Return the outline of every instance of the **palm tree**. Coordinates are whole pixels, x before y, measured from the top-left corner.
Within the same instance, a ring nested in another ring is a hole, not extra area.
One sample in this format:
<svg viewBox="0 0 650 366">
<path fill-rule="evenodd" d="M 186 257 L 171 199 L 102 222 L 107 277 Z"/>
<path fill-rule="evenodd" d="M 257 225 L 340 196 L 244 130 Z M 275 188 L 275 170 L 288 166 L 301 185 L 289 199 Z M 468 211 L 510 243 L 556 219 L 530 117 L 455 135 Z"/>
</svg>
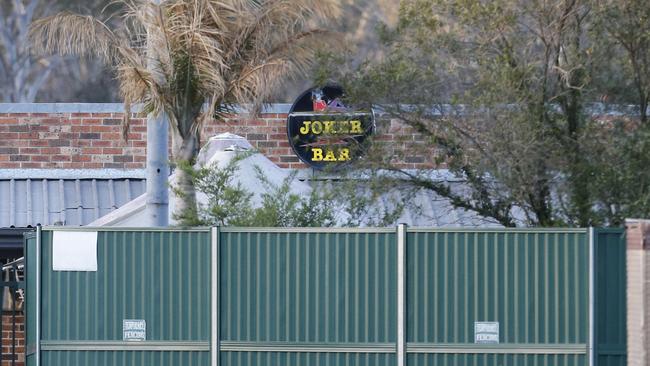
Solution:
<svg viewBox="0 0 650 366">
<path fill-rule="evenodd" d="M 306 73 L 318 46 L 332 38 L 317 25 L 338 15 L 338 7 L 334 0 L 166 0 L 157 5 L 147 0 L 119 0 L 122 22 L 117 28 L 111 29 L 106 22 L 94 17 L 65 12 L 35 21 L 32 25 L 30 33 L 35 52 L 98 56 L 115 70 L 125 108 L 125 126 L 127 130 L 132 103 L 140 103 L 144 112 L 156 115 L 166 113 L 169 117 L 172 139 L 172 161 L 179 167 L 191 167 L 200 147 L 200 129 L 205 120 L 210 118 L 223 119 L 237 105 L 247 105 L 254 113 L 286 79 Z M 175 217 L 183 217 L 196 210 L 196 197 L 191 171 L 177 168 L 177 186 L 172 191 Z"/>
</svg>

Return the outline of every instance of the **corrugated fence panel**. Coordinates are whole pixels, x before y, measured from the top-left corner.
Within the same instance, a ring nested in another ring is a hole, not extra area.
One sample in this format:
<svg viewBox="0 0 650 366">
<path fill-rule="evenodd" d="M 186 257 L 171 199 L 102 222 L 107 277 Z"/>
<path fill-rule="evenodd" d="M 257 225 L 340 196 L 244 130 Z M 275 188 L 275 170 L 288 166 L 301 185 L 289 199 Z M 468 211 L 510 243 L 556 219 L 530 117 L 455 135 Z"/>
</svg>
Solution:
<svg viewBox="0 0 650 366">
<path fill-rule="evenodd" d="M 389 347 L 393 352 L 396 332 L 396 240 L 394 232 L 285 232 L 225 231 L 220 234 L 221 303 L 220 307 L 222 351 L 226 344 L 229 351 L 221 353 L 225 365 L 240 365 L 257 364 L 254 360 L 273 356 L 256 352 L 256 347 L 279 347 L 274 351 L 282 351 L 282 344 L 328 347 L 333 354 L 275 354 L 281 364 L 303 364 L 301 360 L 334 364 L 340 359 L 360 360 L 356 364 L 374 364 L 375 357 L 384 360 L 394 359 L 389 355 L 336 354 L 337 347 Z M 249 353 L 235 352 L 243 346 L 253 347 Z"/>
<path fill-rule="evenodd" d="M 361 365 L 396 366 L 396 359 L 395 354 L 377 354 L 349 353 L 308 353 L 286 352 L 222 352 L 220 361 L 222 365 L 261 366 L 269 366 L 273 365 L 284 366 L 308 366 L 312 365 L 323 366 L 357 366 Z"/>
<path fill-rule="evenodd" d="M 565 232 L 493 231 L 418 231 L 409 233 L 407 243 L 407 303 L 408 309 L 407 340 L 410 346 L 436 355 L 410 357 L 426 365 L 448 361 L 450 365 L 464 365 L 475 361 L 477 365 L 494 364 L 501 358 L 505 364 L 519 357 L 542 360 L 553 356 L 474 355 L 462 353 L 478 353 L 482 347 L 474 342 L 474 321 L 499 322 L 500 347 L 509 353 L 531 352 L 542 353 L 584 353 L 580 355 L 559 355 L 558 364 L 580 364 L 585 362 L 588 333 L 589 250 L 587 231 L 573 231 Z M 456 350 L 441 351 L 440 344 L 456 346 Z M 527 350 L 530 345 L 543 346 L 549 349 Z"/>
<path fill-rule="evenodd" d="M 419 366 L 436 366 L 440 365 L 449 366 L 487 365 L 494 366 L 534 366 L 538 365 L 559 366 L 584 366 L 588 365 L 587 358 L 583 355 L 551 355 L 539 354 L 535 355 L 527 354 L 409 354 L 407 361 L 408 366 L 418 365 Z"/>
<path fill-rule="evenodd" d="M 208 231 L 143 231 L 99 231 L 97 236 L 98 270 L 93 272 L 52 271 L 52 231 L 43 231 L 42 254 L 41 337 L 43 344 L 43 360 L 58 360 L 44 365 L 83 364 L 158 364 L 207 364 L 209 352 L 172 352 L 64 351 L 60 348 L 81 347 L 89 341 L 122 341 L 122 319 L 142 319 L 146 321 L 147 341 L 202 341 L 209 345 L 210 333 L 210 236 Z M 112 363 L 107 360 L 111 357 L 119 357 L 124 362 Z M 80 358 L 88 361 L 81 363 L 66 361 Z M 187 361 L 176 363 L 174 359 Z"/>
<path fill-rule="evenodd" d="M 627 364 L 626 351 L 626 246 L 624 229 L 597 229 L 595 234 L 596 282 L 596 349 L 598 366 L 623 366 Z"/>
<path fill-rule="evenodd" d="M 43 352 L 42 361 L 42 365 L 91 366 L 115 366 L 119 365 L 140 366 L 201 366 L 210 365 L 210 356 L 209 352 L 185 352 L 173 351 L 169 352 L 153 351 L 112 351 L 108 352 L 86 351 L 49 351 Z"/>
<path fill-rule="evenodd" d="M 398 310 L 406 313 L 406 359 L 409 366 L 517 365 L 560 366 L 588 366 L 590 253 L 589 231 L 585 229 L 468 230 L 408 229 L 406 236 L 406 282 L 398 282 L 398 233 L 391 229 L 245 229 L 225 228 L 215 232 L 215 244 L 208 230 L 171 231 L 115 229 L 98 231 L 98 270 L 94 272 L 52 271 L 52 230 L 42 231 L 41 260 L 41 365 L 209 365 L 212 319 L 218 325 L 220 365 L 235 366 L 278 365 L 296 366 L 303 365 L 336 366 L 395 365 L 402 349 L 398 331 Z M 621 230 L 594 230 L 596 366 L 625 365 L 625 245 Z M 145 319 L 147 327 L 147 342 L 122 342 L 122 319 Z M 499 323 L 499 344 L 476 344 L 474 324 L 483 321 Z M 36 274 L 35 239 L 27 240 L 27 299 L 34 299 Z M 27 301 L 27 349 L 34 348 L 36 302 Z M 219 277 L 216 305 L 211 303 L 211 275 Z M 405 310 L 398 303 L 398 284 L 406 286 Z M 217 306 L 218 318 L 211 318 L 211 305 Z M 212 264 L 219 270 L 211 274 Z M 219 253 L 210 252 L 213 244 Z M 218 261 L 211 263 L 213 253 Z"/>
</svg>

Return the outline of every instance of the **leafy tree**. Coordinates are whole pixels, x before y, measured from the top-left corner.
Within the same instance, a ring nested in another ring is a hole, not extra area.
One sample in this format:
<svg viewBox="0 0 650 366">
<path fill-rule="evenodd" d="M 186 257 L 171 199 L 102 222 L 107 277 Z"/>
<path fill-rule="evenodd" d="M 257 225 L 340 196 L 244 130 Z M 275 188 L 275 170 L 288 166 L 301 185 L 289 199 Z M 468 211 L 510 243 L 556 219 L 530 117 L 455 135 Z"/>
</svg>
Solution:
<svg viewBox="0 0 650 366">
<path fill-rule="evenodd" d="M 645 0 L 601 0 L 595 8 L 598 18 L 599 31 L 604 32 L 611 39 L 604 39 L 607 44 L 607 52 L 610 57 L 612 53 L 626 55 L 616 71 L 628 77 L 617 85 L 630 88 L 635 91 L 635 101 L 639 108 L 640 118 L 643 124 L 647 123 L 648 117 L 647 112 L 650 99 L 650 8 Z M 618 61 L 607 57 L 608 62 L 614 63 Z"/>
<path fill-rule="evenodd" d="M 455 206 L 473 210 L 506 226 L 513 226 L 523 217 L 525 224 L 545 226 L 605 224 L 619 222 L 602 210 L 603 197 L 599 197 L 592 184 L 596 151 L 588 140 L 594 129 L 601 129 L 599 136 L 611 126 L 594 120 L 590 103 L 597 100 L 602 93 L 626 88 L 613 84 L 631 80 L 644 80 L 643 68 L 624 68 L 623 80 L 603 77 L 598 71 L 620 72 L 609 61 L 612 56 L 604 49 L 608 43 L 623 46 L 622 39 L 635 40 L 635 49 L 640 50 L 644 41 L 640 34 L 647 24 L 640 25 L 633 33 L 620 25 L 640 23 L 645 12 L 634 12 L 643 2 L 633 0 L 614 6 L 615 1 L 598 3 L 588 0 L 560 0 L 537 2 L 510 0 L 479 1 L 473 0 L 402 0 L 398 25 L 394 28 L 379 28 L 388 56 L 382 60 L 366 62 L 359 67 L 339 67 L 342 73 L 333 77 L 342 80 L 351 102 L 374 103 L 383 113 L 383 128 L 388 130 L 392 121 L 400 121 L 411 128 L 410 132 L 426 140 L 424 145 L 405 142 L 410 155 L 429 156 L 431 161 L 446 167 L 465 180 L 467 189 L 460 192 L 422 172 L 400 169 L 401 157 L 391 145 L 386 152 L 373 154 L 387 158 L 365 162 L 370 167 L 395 170 L 401 178 L 396 180 L 429 189 L 450 200 Z M 337 69 L 333 65 L 350 65 L 350 60 L 327 56 L 316 76 L 323 82 L 325 74 L 321 71 Z M 639 87 L 639 93 L 617 99 L 638 101 L 642 106 L 647 94 Z M 628 59 L 633 66 L 635 54 L 641 60 L 637 53 L 627 51 Z M 610 156 L 626 155 L 619 151 L 609 151 Z M 387 148 L 379 141 L 375 144 L 377 149 Z M 631 202 L 617 202 L 624 207 Z M 634 83 L 648 85 L 643 81 Z"/>
<path fill-rule="evenodd" d="M 587 128 L 581 139 L 586 158 L 585 170 L 587 177 L 587 187 L 594 198 L 594 204 L 593 213 L 595 222 L 615 226 L 624 226 L 626 218 L 645 217 L 650 217 L 650 172 L 647 168 L 650 164 L 650 129 L 647 124 L 639 125 L 639 122 L 629 118 L 624 120 L 617 119 L 607 123 L 607 128 L 602 128 L 598 125 Z"/>
<path fill-rule="evenodd" d="M 38 20 L 32 24 L 31 34 L 36 51 L 97 56 L 115 69 L 121 95 L 125 104 L 127 123 L 132 103 L 142 103 L 144 112 L 158 115 L 164 112 L 169 118 L 172 140 L 172 160 L 179 166 L 192 166 L 200 145 L 200 129 L 205 119 L 214 117 L 220 119 L 233 109 L 228 106 L 250 103 L 254 112 L 285 79 L 305 72 L 311 63 L 315 48 L 324 41 L 333 40 L 320 29 L 310 27 L 315 22 L 335 17 L 338 9 L 333 1 L 325 0 L 265 1 L 243 0 L 167 0 L 158 5 L 146 0 L 132 1 L 119 1 L 124 21 L 114 30 L 98 18 L 65 12 Z M 196 210 L 195 188 L 191 176 L 186 169 L 178 169 L 177 193 L 171 197 L 175 202 L 175 216 Z"/>
<path fill-rule="evenodd" d="M 260 207 L 254 210 L 254 214 L 250 218 L 248 226 L 283 227 L 327 227 L 336 225 L 334 203 L 330 194 L 314 189 L 307 198 L 291 192 L 291 183 L 295 178 L 295 172 L 284 179 L 283 183 L 277 186 L 270 182 L 265 176 L 263 171 L 256 167 L 257 179 L 262 185 L 271 188 L 268 192 L 261 193 L 262 203 Z"/>
<path fill-rule="evenodd" d="M 193 180 L 198 191 L 206 195 L 208 202 L 206 206 L 199 204 L 196 211 L 185 211 L 180 219 L 186 224 L 190 226 L 213 225 L 228 225 L 232 223 L 239 223 L 249 219 L 252 215 L 252 208 L 251 203 L 252 193 L 246 191 L 241 184 L 233 184 L 234 176 L 237 170 L 237 163 L 239 159 L 233 159 L 223 169 L 216 166 L 206 167 L 196 170 L 190 167 L 188 174 L 193 175 Z"/>
</svg>

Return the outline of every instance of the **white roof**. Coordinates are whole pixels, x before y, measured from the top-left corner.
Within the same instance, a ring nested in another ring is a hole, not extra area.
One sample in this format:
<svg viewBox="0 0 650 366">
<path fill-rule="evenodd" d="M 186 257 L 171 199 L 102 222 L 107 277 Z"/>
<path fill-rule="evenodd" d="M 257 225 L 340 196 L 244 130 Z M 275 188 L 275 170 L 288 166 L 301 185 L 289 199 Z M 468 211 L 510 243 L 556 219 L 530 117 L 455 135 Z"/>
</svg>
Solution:
<svg viewBox="0 0 650 366">
<path fill-rule="evenodd" d="M 197 167 L 215 164 L 219 167 L 224 167 L 232 160 L 243 153 L 251 154 L 238 162 L 238 170 L 233 183 L 240 183 L 242 187 L 253 194 L 252 203 L 258 205 L 261 201 L 261 195 L 266 191 L 266 187 L 259 182 L 256 176 L 256 167 L 262 171 L 269 182 L 275 185 L 281 185 L 286 178 L 290 176 L 291 171 L 280 168 L 259 152 L 253 152 L 252 147 L 244 137 L 227 133 L 223 133 L 210 138 L 207 143 L 201 150 L 197 158 Z M 146 201 L 146 192 L 115 211 L 88 224 L 88 226 L 114 226 L 131 227 L 146 226 L 147 222 L 145 213 Z M 309 185 L 299 180 L 294 180 L 291 184 L 291 191 L 300 194 L 307 194 L 312 190 Z M 169 213 L 169 221 L 172 226 L 177 222 L 172 218 L 173 206 L 173 200 L 170 200 Z M 197 192 L 197 202 L 206 203 L 206 195 Z M 175 174 L 169 177 L 170 185 L 174 186 Z"/>
<path fill-rule="evenodd" d="M 215 164 L 220 167 L 224 167 L 235 158 L 243 153 L 250 154 L 237 163 L 238 169 L 233 179 L 235 183 L 239 183 L 245 189 L 253 194 L 252 203 L 257 206 L 261 201 L 261 195 L 269 189 L 258 181 L 256 169 L 260 169 L 271 184 L 280 186 L 294 171 L 280 168 L 262 154 L 254 151 L 252 146 L 241 136 L 226 133 L 213 136 L 201 150 L 197 159 L 197 166 Z M 439 196 L 433 192 L 424 189 L 410 190 L 395 188 L 380 197 L 376 203 L 376 212 L 392 208 L 395 202 L 409 201 L 397 222 L 422 227 L 501 227 L 495 220 L 482 217 L 475 212 L 453 207 L 448 199 Z M 147 195 L 143 194 L 122 207 L 92 222 L 88 226 L 146 226 L 145 211 Z M 312 186 L 309 180 L 323 180 L 315 175 L 308 176 L 303 170 L 301 180 L 296 179 L 291 182 L 291 191 L 305 196 L 311 192 Z M 446 170 L 431 171 L 432 179 L 442 179 L 454 189 L 463 189 L 464 182 Z M 200 203 L 206 203 L 206 197 L 199 192 L 196 199 Z M 346 221 L 346 214 L 340 211 L 337 215 L 339 222 Z M 355 179 L 363 186 L 364 176 L 359 174 Z M 174 173 L 169 179 L 173 186 Z M 330 180 L 329 184 L 336 184 L 336 180 Z M 170 214 L 170 223 L 175 223 Z M 170 212 L 173 212 L 173 208 L 170 202 Z"/>
</svg>

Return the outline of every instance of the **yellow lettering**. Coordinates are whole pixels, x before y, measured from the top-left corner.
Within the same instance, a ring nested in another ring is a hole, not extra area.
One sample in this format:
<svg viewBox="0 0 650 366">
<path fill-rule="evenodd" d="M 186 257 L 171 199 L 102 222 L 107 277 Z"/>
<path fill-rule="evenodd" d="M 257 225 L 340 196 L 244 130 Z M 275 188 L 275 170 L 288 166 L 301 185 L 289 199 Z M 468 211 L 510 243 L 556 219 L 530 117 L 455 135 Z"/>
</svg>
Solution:
<svg viewBox="0 0 650 366">
<path fill-rule="evenodd" d="M 333 151 L 328 149 L 326 154 L 323 160 L 324 161 L 337 161 L 337 160 Z"/>
<path fill-rule="evenodd" d="M 323 122 L 324 128 L 324 133 L 329 134 L 337 133 L 336 132 L 334 128 L 334 121 L 325 121 Z"/>
<path fill-rule="evenodd" d="M 323 126 L 321 122 L 319 121 L 313 121 L 312 124 L 312 133 L 315 134 L 321 134 L 323 130 Z"/>
<path fill-rule="evenodd" d="M 322 149 L 318 148 L 312 148 L 312 161 L 322 161 L 323 159 L 323 153 Z"/>
<path fill-rule="evenodd" d="M 349 121 L 340 121 L 339 124 L 337 133 L 349 133 Z"/>
<path fill-rule="evenodd" d="M 363 134 L 364 130 L 363 125 L 361 120 L 331 120 L 327 121 L 303 121 L 299 129 L 299 134 L 304 135 L 310 134 L 319 135 L 324 133 L 333 135 L 338 134 Z"/>
<path fill-rule="evenodd" d="M 300 127 L 299 132 L 304 135 L 309 133 L 311 121 L 303 121 L 303 126 Z"/>
<path fill-rule="evenodd" d="M 346 161 L 350 160 L 350 156 L 349 152 L 350 152 L 348 148 L 341 148 L 339 152 L 339 156 L 338 160 L 341 161 Z"/>
<path fill-rule="evenodd" d="M 361 125 L 361 121 L 357 120 L 352 120 L 354 121 L 350 121 L 351 127 L 351 133 L 362 133 L 363 131 Z"/>
</svg>

